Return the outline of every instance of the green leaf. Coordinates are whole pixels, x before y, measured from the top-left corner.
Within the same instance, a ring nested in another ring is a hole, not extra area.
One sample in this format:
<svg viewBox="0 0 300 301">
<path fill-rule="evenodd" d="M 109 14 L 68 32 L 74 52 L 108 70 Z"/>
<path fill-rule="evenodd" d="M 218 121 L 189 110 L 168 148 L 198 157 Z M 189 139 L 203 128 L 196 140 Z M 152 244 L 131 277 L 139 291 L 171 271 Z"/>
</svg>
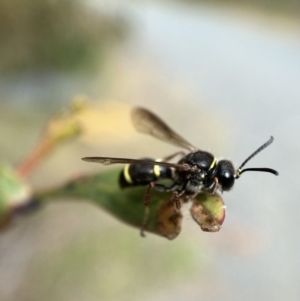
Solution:
<svg viewBox="0 0 300 301">
<path fill-rule="evenodd" d="M 29 186 L 21 180 L 15 172 L 11 168 L 7 167 L 0 167 L 0 227 L 7 223 L 10 219 L 13 213 L 19 208 L 26 206 L 31 199 L 31 192 Z"/>
<path fill-rule="evenodd" d="M 72 180 L 62 187 L 44 192 L 37 193 L 34 198 L 40 201 L 46 201 L 58 197 L 71 197 L 89 200 L 93 202 L 122 221 L 140 229 L 144 218 L 145 207 L 143 202 L 146 189 L 144 186 L 120 189 L 118 183 L 120 169 L 111 169 L 95 175 L 86 176 Z M 157 191 L 151 190 L 149 213 L 145 230 L 170 239 L 174 239 L 179 235 L 181 228 L 182 214 L 180 210 L 176 209 L 172 200 L 172 194 Z M 193 217 L 205 231 L 215 231 L 219 230 L 224 219 L 225 215 L 225 208 L 222 199 L 218 195 L 201 194 L 192 202 L 193 206 L 191 212 Z M 203 208 L 201 214 L 196 209 Z M 213 226 L 209 227 L 208 220 Z M 205 218 L 199 218 L 204 215 Z"/>
<path fill-rule="evenodd" d="M 122 221 L 138 228 L 141 227 L 144 216 L 145 205 L 143 201 L 145 193 L 145 186 L 128 188 L 123 190 L 119 188 L 118 181 L 120 170 L 117 170 L 110 170 L 94 175 L 81 177 L 71 181 L 64 186 L 53 190 L 37 193 L 35 197 L 39 200 L 48 200 L 57 197 L 72 197 L 90 200 L 118 218 Z M 176 210 L 173 205 L 168 205 L 168 200 L 170 197 L 170 193 L 164 193 L 151 190 L 151 200 L 147 226 L 145 230 L 151 232 L 161 235 L 166 236 L 171 239 L 176 237 L 179 233 L 181 228 L 181 213 Z M 170 221 L 165 221 L 166 215 L 170 216 Z"/>
</svg>

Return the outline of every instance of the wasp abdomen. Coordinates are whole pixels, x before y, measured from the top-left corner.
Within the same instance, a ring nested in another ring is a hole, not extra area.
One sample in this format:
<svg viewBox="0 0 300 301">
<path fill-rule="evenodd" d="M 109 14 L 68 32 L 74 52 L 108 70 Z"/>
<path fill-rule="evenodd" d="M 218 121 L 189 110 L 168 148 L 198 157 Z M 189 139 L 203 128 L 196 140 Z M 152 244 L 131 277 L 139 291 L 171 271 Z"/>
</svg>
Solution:
<svg viewBox="0 0 300 301">
<path fill-rule="evenodd" d="M 151 182 L 155 182 L 162 178 L 172 178 L 172 173 L 171 168 L 164 166 L 152 165 L 127 164 L 124 168 L 121 173 L 119 179 L 119 184 L 121 188 L 129 187 L 132 186 L 147 185 Z M 159 161 L 152 158 L 143 158 L 144 160 L 153 161 Z"/>
</svg>

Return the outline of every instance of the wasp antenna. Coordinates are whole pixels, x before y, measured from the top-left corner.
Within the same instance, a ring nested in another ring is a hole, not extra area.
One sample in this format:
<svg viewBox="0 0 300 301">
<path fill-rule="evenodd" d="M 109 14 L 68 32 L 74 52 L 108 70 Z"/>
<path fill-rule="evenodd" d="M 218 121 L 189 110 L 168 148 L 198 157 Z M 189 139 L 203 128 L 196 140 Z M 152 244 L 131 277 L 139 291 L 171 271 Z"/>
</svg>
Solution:
<svg viewBox="0 0 300 301">
<path fill-rule="evenodd" d="M 243 162 L 239 168 L 240 171 L 246 164 L 249 160 L 250 160 L 260 152 L 272 143 L 274 140 L 273 136 L 271 136 L 269 140 L 260 147 L 252 154 Z"/>
<path fill-rule="evenodd" d="M 270 168 L 248 168 L 246 169 L 238 169 L 237 173 L 235 177 L 236 179 L 240 177 L 242 173 L 246 172 L 247 171 L 253 171 L 266 172 L 271 173 L 277 176 L 280 174 L 275 170 Z"/>
<path fill-rule="evenodd" d="M 248 162 L 250 160 L 260 152 L 272 143 L 274 140 L 273 136 L 271 136 L 269 140 L 260 147 L 245 160 L 237 170 L 235 178 L 239 178 L 243 172 L 248 171 L 254 171 L 267 172 L 271 173 L 275 175 L 278 175 L 278 173 L 276 170 L 268 168 L 252 168 L 242 169 Z"/>
</svg>

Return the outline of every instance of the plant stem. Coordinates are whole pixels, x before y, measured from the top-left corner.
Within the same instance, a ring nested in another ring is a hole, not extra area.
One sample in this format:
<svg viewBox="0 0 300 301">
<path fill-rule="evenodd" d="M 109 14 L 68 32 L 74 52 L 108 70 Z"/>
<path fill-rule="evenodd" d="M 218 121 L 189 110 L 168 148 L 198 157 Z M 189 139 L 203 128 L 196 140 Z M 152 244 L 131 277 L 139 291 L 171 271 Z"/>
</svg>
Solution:
<svg viewBox="0 0 300 301">
<path fill-rule="evenodd" d="M 43 139 L 42 139 L 22 163 L 17 167 L 17 171 L 20 176 L 24 178 L 28 177 L 30 175 L 40 162 L 51 150 L 54 146 L 55 142 L 47 137 Z"/>
</svg>

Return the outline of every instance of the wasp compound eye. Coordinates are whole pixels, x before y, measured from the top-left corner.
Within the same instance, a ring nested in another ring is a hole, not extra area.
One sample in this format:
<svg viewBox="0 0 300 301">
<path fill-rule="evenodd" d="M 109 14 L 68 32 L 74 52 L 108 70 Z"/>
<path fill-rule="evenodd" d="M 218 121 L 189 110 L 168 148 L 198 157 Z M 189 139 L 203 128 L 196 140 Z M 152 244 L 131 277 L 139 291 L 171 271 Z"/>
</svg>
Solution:
<svg viewBox="0 0 300 301">
<path fill-rule="evenodd" d="M 231 162 L 226 160 L 220 160 L 218 164 L 218 169 L 217 176 L 219 183 L 224 191 L 230 190 L 233 187 L 235 179 L 235 173 L 234 168 Z"/>
</svg>

